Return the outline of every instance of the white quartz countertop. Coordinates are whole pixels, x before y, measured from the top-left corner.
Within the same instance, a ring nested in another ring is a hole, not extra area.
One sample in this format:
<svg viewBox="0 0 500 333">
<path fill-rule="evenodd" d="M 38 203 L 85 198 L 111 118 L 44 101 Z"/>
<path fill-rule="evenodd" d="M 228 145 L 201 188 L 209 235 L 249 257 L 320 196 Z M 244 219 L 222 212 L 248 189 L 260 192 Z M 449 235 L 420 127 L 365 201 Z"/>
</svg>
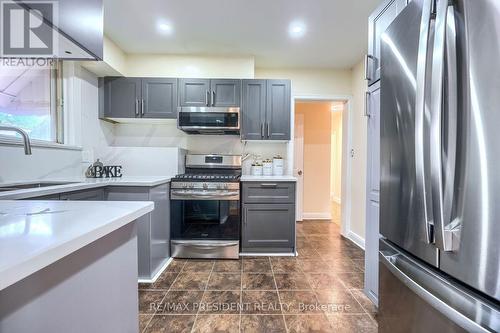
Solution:
<svg viewBox="0 0 500 333">
<path fill-rule="evenodd" d="M 242 175 L 240 179 L 242 182 L 249 181 L 261 181 L 282 182 L 295 182 L 297 181 L 296 177 L 290 175 L 276 176 L 260 176 L 246 175 Z"/>
<path fill-rule="evenodd" d="M 111 186 L 138 186 L 151 187 L 163 184 L 168 183 L 172 177 L 162 176 L 127 177 L 126 176 L 119 178 L 90 178 L 68 179 L 34 180 L 23 182 L 21 181 L 12 183 L 0 183 L 0 188 L 5 187 L 14 186 L 20 184 L 47 183 L 67 183 L 60 185 L 48 186 L 26 189 L 22 189 L 10 191 L 0 192 L 0 200 L 11 200 L 24 199 L 39 196 L 53 195 L 54 194 L 102 187 Z"/>
<path fill-rule="evenodd" d="M 9 286 L 64 257 L 150 212 L 154 209 L 154 202 L 120 202 L 106 201 L 102 202 L 82 201 L 14 201 L 6 200 L 0 202 L 0 291 Z"/>
</svg>

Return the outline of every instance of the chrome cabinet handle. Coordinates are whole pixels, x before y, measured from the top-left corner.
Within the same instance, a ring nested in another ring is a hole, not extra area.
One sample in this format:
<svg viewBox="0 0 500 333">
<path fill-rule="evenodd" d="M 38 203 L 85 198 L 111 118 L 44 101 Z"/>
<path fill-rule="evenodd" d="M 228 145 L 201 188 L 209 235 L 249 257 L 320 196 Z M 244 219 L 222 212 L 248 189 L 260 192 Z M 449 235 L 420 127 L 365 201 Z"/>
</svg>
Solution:
<svg viewBox="0 0 500 333">
<path fill-rule="evenodd" d="M 144 99 L 142 99 L 141 102 L 141 114 L 143 117 L 145 113 L 144 108 Z"/>
<path fill-rule="evenodd" d="M 364 116 L 369 118 L 371 116 L 369 110 L 369 100 L 371 96 L 371 92 L 367 91 L 365 93 L 365 101 Z"/>
<path fill-rule="evenodd" d="M 271 124 L 267 123 L 267 138 L 270 139 L 271 137 L 270 129 L 270 125 Z"/>
<path fill-rule="evenodd" d="M 206 90 L 205 98 L 205 102 L 206 106 L 210 106 L 210 100 L 209 102 L 210 95 L 210 91 L 208 90 Z"/>
<path fill-rule="evenodd" d="M 138 116 L 139 116 L 139 101 L 140 100 L 136 99 L 135 104 L 135 115 Z"/>
<path fill-rule="evenodd" d="M 215 91 L 212 91 L 212 98 L 211 102 L 212 106 L 216 106 L 215 105 L 216 94 Z"/>
<path fill-rule="evenodd" d="M 264 134 L 265 136 L 264 131 L 264 123 L 261 123 L 261 138 L 264 138 Z"/>
<path fill-rule="evenodd" d="M 365 56 L 365 80 L 370 81 L 372 80 L 372 78 L 370 74 L 370 60 L 375 60 L 375 57 L 371 55 L 367 54 Z"/>
<path fill-rule="evenodd" d="M 278 184 L 276 183 L 261 183 L 261 186 L 264 187 L 277 187 Z"/>
<path fill-rule="evenodd" d="M 427 107 L 425 102 L 427 74 L 428 65 L 427 60 L 429 49 L 429 38 L 432 16 L 431 16 L 433 0 L 424 0 L 422 9 L 421 24 L 417 60 L 416 100 L 415 105 L 415 159 L 416 181 L 416 190 L 423 199 L 423 209 L 426 234 L 425 241 L 429 243 L 433 242 L 433 236 L 432 215 L 430 212 L 432 205 L 428 187 L 428 180 L 429 176 L 425 160 L 426 140 L 424 140 L 425 128 L 425 116 Z"/>
</svg>

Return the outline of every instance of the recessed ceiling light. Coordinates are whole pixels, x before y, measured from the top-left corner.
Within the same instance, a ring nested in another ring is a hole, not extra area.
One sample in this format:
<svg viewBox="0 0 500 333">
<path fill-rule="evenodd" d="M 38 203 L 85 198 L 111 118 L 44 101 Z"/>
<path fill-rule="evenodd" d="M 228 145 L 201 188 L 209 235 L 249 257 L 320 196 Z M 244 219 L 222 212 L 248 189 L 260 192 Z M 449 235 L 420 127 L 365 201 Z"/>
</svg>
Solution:
<svg viewBox="0 0 500 333">
<path fill-rule="evenodd" d="M 173 28 L 171 24 L 163 22 L 158 24 L 158 30 L 163 33 L 167 34 L 171 34 L 173 32 Z"/>
<path fill-rule="evenodd" d="M 292 22 L 289 27 L 289 35 L 294 38 L 298 38 L 304 36 L 306 31 L 306 26 L 303 22 L 299 21 L 294 21 L 296 22 Z"/>
</svg>

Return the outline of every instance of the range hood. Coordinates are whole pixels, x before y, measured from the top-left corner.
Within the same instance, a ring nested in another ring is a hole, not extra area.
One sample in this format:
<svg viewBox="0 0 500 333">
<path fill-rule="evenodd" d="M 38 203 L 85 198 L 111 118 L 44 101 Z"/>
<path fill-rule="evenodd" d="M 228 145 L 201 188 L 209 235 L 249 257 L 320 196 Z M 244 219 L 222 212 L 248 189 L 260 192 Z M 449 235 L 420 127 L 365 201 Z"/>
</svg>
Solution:
<svg viewBox="0 0 500 333">
<path fill-rule="evenodd" d="M 43 33 L 53 33 L 53 47 L 52 51 L 49 55 L 45 56 L 39 53 L 31 56 L 35 58 L 54 58 L 69 60 L 103 60 L 103 0 L 60 0 L 54 1 L 52 6 L 44 6 L 38 5 L 36 1 L 16 1 L 11 5 L 30 13 L 42 21 L 37 29 Z M 30 55 L 20 53 L 19 57 L 30 57 Z M 4 58 L 9 56 L 4 50 Z M 14 53 L 11 58 L 17 58 Z"/>
</svg>

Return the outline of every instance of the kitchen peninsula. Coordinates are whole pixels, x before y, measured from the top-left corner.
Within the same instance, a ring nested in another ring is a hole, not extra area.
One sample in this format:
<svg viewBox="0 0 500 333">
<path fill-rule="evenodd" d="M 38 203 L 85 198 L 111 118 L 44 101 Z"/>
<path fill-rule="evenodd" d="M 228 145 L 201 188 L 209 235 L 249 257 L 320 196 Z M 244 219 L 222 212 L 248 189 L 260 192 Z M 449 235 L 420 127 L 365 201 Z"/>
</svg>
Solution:
<svg viewBox="0 0 500 333">
<path fill-rule="evenodd" d="M 138 326 L 137 271 L 137 219 L 153 210 L 153 202 L 125 202 L 45 201 L 0 201 L 0 328 L 0 332 L 135 332 Z"/>
</svg>

